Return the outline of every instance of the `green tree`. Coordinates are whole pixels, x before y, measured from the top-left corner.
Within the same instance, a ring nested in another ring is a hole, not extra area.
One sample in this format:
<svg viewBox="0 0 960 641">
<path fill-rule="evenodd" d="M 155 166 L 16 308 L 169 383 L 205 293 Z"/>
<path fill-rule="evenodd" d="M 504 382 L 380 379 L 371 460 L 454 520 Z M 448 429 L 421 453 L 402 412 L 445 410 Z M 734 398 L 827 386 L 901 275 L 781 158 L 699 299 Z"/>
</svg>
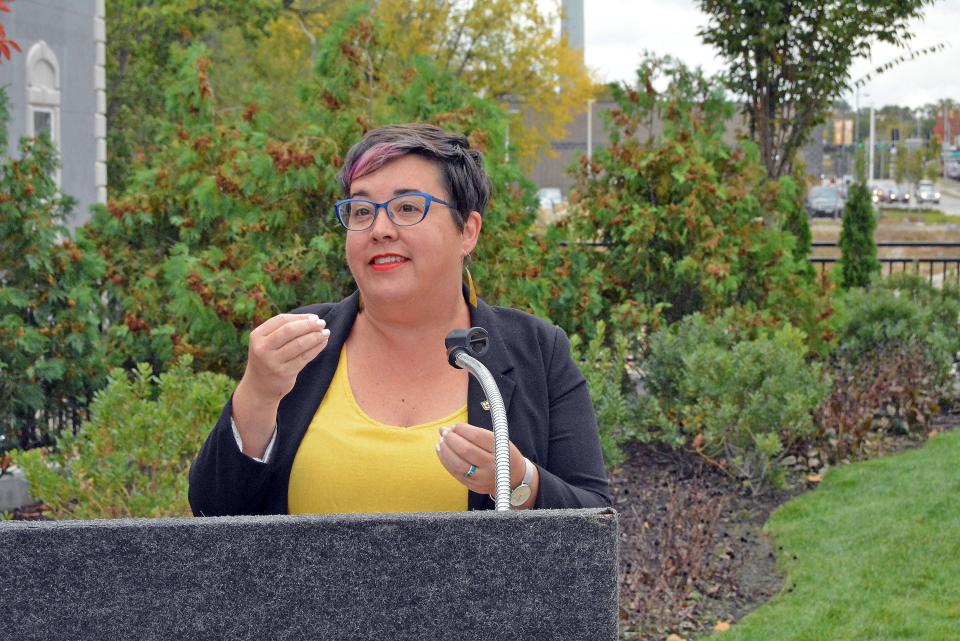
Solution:
<svg viewBox="0 0 960 641">
<path fill-rule="evenodd" d="M 905 178 L 916 188 L 919 182 L 927 176 L 925 171 L 928 155 L 925 149 L 921 147 L 909 152 L 905 149 L 903 154 L 904 166 L 903 170 Z"/>
<path fill-rule="evenodd" d="M 0 451 L 50 442 L 56 431 L 65 426 L 77 426 L 94 391 L 101 385 L 105 374 L 100 329 L 103 310 L 98 282 L 104 277 L 103 260 L 81 235 L 72 240 L 65 224 L 73 206 L 73 200 L 60 194 L 53 177 L 58 165 L 55 149 L 45 137 L 21 140 L 18 159 L 7 157 L 0 166 Z M 0 89 L 0 150 L 6 152 L 7 99 L 4 91 Z"/>
<path fill-rule="evenodd" d="M 215 72 L 210 79 L 218 110 L 242 112 L 254 95 L 262 112 L 270 116 L 263 124 L 270 135 L 280 138 L 304 124 L 302 104 L 298 97 L 301 86 L 309 82 L 317 61 L 319 45 L 325 33 L 350 10 L 350 4 L 336 0 L 283 0 L 281 10 L 265 27 L 265 34 L 251 38 L 245 25 L 237 25 L 207 33 L 204 39 Z"/>
<path fill-rule="evenodd" d="M 170 83 L 176 71 L 173 52 L 194 42 L 207 42 L 221 31 L 234 26 L 241 30 L 249 46 L 262 35 L 269 20 L 276 16 L 280 6 L 276 0 L 106 0 L 107 145 L 110 152 L 107 164 L 112 193 L 121 193 L 128 185 L 130 167 L 135 157 L 156 153 L 153 143 L 161 125 L 165 120 L 163 87 Z"/>
<path fill-rule="evenodd" d="M 880 264 L 876 256 L 877 252 L 875 239 L 876 219 L 869 188 L 861 181 L 851 186 L 844 209 L 839 245 L 841 249 L 841 283 L 844 288 L 861 287 L 868 287 L 872 277 L 880 271 Z"/>
<path fill-rule="evenodd" d="M 805 207 L 805 169 L 802 163 L 797 163 L 791 175 L 780 178 L 778 182 L 777 199 L 777 210 L 784 213 L 783 229 L 792 234 L 797 239 L 793 254 L 798 258 L 808 258 L 812 249 L 812 236 L 809 223 L 809 217 Z M 811 264 L 807 263 L 810 273 L 814 273 Z"/>
<path fill-rule="evenodd" d="M 733 148 L 723 140 L 724 126 L 733 110 L 719 85 L 669 59 L 647 59 L 638 70 L 637 88 L 612 86 L 617 108 L 610 111 L 610 146 L 595 153 L 591 165 L 584 160 L 577 169 L 571 216 L 565 221 L 572 231 L 572 249 L 552 255 L 547 264 L 554 273 L 575 278 L 580 288 L 567 292 L 559 288 L 554 302 L 583 317 L 582 325 L 588 327 L 598 315 L 626 306 L 650 310 L 663 309 L 666 320 L 673 321 L 700 310 L 712 318 L 729 306 L 742 306 L 745 320 L 754 310 L 760 322 L 800 317 L 821 307 L 807 273 L 806 258 L 795 254 L 797 238 L 781 231 L 785 213 L 777 207 L 795 208 L 798 194 L 769 181 L 750 142 Z M 665 125 L 661 135 L 645 134 L 647 123 L 657 116 Z M 604 245 L 599 250 L 583 250 L 584 240 Z M 654 87 L 667 84 L 662 94 Z"/>
<path fill-rule="evenodd" d="M 897 153 L 894 157 L 893 175 L 893 179 L 898 185 L 904 183 L 907 177 L 909 161 L 907 147 L 903 146 L 897 149 Z"/>
<path fill-rule="evenodd" d="M 743 109 L 748 120 L 751 137 L 759 144 L 761 160 L 772 178 L 788 173 L 797 151 L 808 139 L 815 126 L 825 121 L 834 98 L 850 89 L 849 69 L 855 60 L 869 56 L 875 42 L 884 42 L 904 48 L 913 39 L 908 23 L 922 16 L 924 8 L 934 0 L 873 0 L 867 3 L 848 0 L 826 3 L 815 0 L 798 0 L 794 2 L 758 2 L 754 0 L 699 0 L 698 5 L 708 17 L 708 24 L 698 32 L 707 44 L 713 45 L 729 66 L 727 77 L 732 90 L 744 98 Z M 911 57 L 941 49 L 941 45 L 909 53 Z M 878 69 L 883 70 L 907 58 L 902 57 Z"/>
</svg>

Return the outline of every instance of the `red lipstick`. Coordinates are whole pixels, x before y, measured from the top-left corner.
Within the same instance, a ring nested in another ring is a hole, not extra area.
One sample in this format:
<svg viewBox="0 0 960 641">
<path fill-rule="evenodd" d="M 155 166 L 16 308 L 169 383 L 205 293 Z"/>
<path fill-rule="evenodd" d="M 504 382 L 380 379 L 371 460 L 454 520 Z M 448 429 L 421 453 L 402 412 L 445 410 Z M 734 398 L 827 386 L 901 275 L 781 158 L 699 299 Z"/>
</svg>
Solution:
<svg viewBox="0 0 960 641">
<path fill-rule="evenodd" d="M 389 253 L 387 254 L 379 254 L 373 257 L 369 262 L 370 265 L 374 270 L 383 272 L 392 270 L 400 267 L 410 260 L 398 254 Z"/>
</svg>

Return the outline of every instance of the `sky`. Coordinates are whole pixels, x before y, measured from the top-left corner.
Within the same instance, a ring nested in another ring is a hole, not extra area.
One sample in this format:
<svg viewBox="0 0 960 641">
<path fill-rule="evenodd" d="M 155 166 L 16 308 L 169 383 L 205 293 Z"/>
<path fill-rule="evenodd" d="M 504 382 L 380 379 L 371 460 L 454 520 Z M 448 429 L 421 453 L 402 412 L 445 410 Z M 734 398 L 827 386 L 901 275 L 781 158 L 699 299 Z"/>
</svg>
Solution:
<svg viewBox="0 0 960 641">
<path fill-rule="evenodd" d="M 692 66 L 700 65 L 706 73 L 717 73 L 724 67 L 710 46 L 704 45 L 696 33 L 707 21 L 694 0 L 585 0 L 585 63 L 604 81 L 632 81 L 643 50 L 647 49 L 659 54 L 669 54 Z M 861 108 L 872 103 L 878 108 L 890 104 L 915 108 L 947 98 L 960 102 L 960 0 L 940 0 L 925 10 L 925 19 L 912 24 L 912 48 L 920 49 L 940 43 L 946 43 L 946 49 L 896 66 L 891 70 L 873 77 L 860 91 Z M 851 69 L 851 80 L 863 77 L 874 68 L 900 55 L 903 51 L 888 45 L 876 45 L 871 60 L 859 60 Z M 843 98 L 853 107 L 855 100 L 852 92 Z"/>
</svg>

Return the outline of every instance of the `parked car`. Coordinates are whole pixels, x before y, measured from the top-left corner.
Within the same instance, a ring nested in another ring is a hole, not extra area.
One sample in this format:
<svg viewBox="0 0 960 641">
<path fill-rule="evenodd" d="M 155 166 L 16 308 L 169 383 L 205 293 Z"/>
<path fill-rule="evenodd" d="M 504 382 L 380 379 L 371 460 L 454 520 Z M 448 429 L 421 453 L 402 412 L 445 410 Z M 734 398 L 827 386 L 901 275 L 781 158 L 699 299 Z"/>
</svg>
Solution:
<svg viewBox="0 0 960 641">
<path fill-rule="evenodd" d="M 808 212 L 812 217 L 821 216 L 827 216 L 833 218 L 838 218 L 842 215 L 843 203 L 839 190 L 835 185 L 822 185 L 811 188 L 808 194 L 806 204 L 806 208 Z"/>
<path fill-rule="evenodd" d="M 920 181 L 916 194 L 916 203 L 932 202 L 939 205 L 941 194 L 936 190 L 932 181 Z"/>
</svg>

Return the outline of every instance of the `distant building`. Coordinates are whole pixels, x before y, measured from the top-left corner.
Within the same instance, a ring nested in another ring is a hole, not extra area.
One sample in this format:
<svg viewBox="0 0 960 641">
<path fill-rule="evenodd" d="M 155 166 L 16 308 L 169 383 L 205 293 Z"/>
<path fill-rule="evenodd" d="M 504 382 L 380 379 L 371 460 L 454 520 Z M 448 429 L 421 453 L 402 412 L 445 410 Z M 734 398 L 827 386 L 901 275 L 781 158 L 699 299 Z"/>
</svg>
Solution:
<svg viewBox="0 0 960 641">
<path fill-rule="evenodd" d="M 562 33 L 567 37 L 567 46 L 574 50 L 579 50 L 583 56 L 585 49 L 585 30 L 584 9 L 583 0 L 563 0 L 561 10 L 561 27 Z"/>
<path fill-rule="evenodd" d="M 62 165 L 56 177 L 62 192 L 78 200 L 71 226 L 77 227 L 90 219 L 90 205 L 107 202 L 106 149 L 105 0 L 17 0 L 2 17 L 7 36 L 19 44 L 23 52 L 0 64 L 0 86 L 5 86 L 11 117 L 7 125 L 9 145 L 7 154 L 16 154 L 19 138 L 46 131 L 59 151 Z"/>
</svg>

